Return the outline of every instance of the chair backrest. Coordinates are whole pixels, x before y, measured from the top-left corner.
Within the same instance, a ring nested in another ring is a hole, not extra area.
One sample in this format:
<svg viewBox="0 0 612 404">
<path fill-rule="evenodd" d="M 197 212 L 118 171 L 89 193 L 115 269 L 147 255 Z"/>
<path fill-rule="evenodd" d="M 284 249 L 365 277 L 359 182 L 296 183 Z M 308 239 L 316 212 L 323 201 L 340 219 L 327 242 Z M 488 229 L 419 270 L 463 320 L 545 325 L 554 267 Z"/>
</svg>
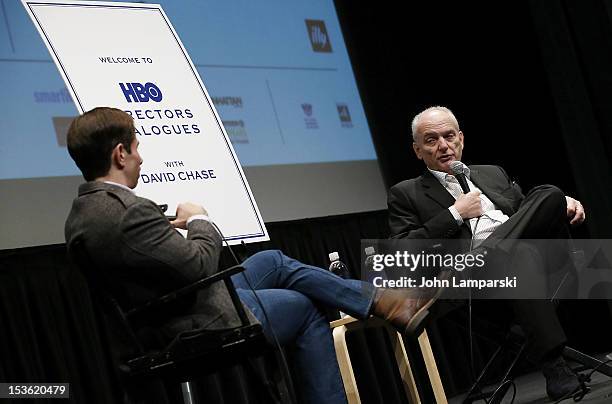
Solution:
<svg viewBox="0 0 612 404">
<path fill-rule="evenodd" d="M 243 362 L 247 358 L 260 355 L 270 349 L 260 324 L 251 324 L 237 295 L 230 276 L 244 268 L 232 267 L 210 276 L 195 283 L 156 299 L 155 304 L 126 309 L 114 295 L 127 296 L 120 288 L 89 255 L 82 239 L 77 239 L 69 245 L 68 252 L 71 259 L 85 277 L 95 300 L 103 312 L 110 327 L 111 340 L 121 378 L 127 380 L 170 376 L 171 380 L 184 380 L 195 374 L 204 374 L 230 364 Z M 134 317 L 139 318 L 140 314 L 129 314 L 145 308 L 157 313 L 162 310 L 165 302 L 184 293 L 196 293 L 200 288 L 223 280 L 243 326 L 231 329 L 213 330 L 202 329 L 182 332 L 176 335 L 174 339 L 159 349 L 150 349 L 150 340 L 143 341 L 143 330 L 134 328 Z M 276 403 L 296 403 L 289 372 L 281 365 L 281 370 L 283 382 L 277 386 L 257 369 L 253 369 L 265 385 L 272 401 Z M 117 338 L 117 331 L 123 335 Z M 130 345 L 132 349 L 127 349 L 125 345 Z"/>
<path fill-rule="evenodd" d="M 86 249 L 82 239 L 76 239 L 68 247 L 68 255 L 71 260 L 85 278 L 95 304 L 100 310 L 100 314 L 104 319 L 105 324 L 108 329 L 113 351 L 120 359 L 143 353 L 145 349 L 139 338 L 136 334 L 127 318 L 125 311 L 115 297 L 115 294 L 122 294 L 119 286 L 115 286 L 108 277 L 96 264 L 91 258 Z"/>
<path fill-rule="evenodd" d="M 125 306 L 117 297 L 123 297 L 124 302 L 129 300 L 121 285 L 111 279 L 103 269 L 99 267 L 89 254 L 82 239 L 77 239 L 72 241 L 68 247 L 69 256 L 87 280 L 92 296 L 101 310 L 109 329 L 112 347 L 121 362 L 135 361 L 142 363 L 141 356 L 150 356 L 143 362 L 150 362 L 150 358 L 164 352 L 168 358 L 174 355 L 185 358 L 189 351 L 201 353 L 220 349 L 227 344 L 263 338 L 263 330 L 259 324 L 251 324 L 237 295 L 229 276 L 243 268 L 233 267 L 225 270 L 137 307 Z M 222 280 L 225 284 L 243 326 L 218 332 L 202 329 L 181 332 L 170 339 L 160 328 L 160 318 L 166 318 L 166 308 L 187 294 L 193 295 L 202 287 Z M 148 321 L 152 318 L 157 318 L 153 321 Z M 201 347 L 196 346 L 203 343 Z"/>
</svg>

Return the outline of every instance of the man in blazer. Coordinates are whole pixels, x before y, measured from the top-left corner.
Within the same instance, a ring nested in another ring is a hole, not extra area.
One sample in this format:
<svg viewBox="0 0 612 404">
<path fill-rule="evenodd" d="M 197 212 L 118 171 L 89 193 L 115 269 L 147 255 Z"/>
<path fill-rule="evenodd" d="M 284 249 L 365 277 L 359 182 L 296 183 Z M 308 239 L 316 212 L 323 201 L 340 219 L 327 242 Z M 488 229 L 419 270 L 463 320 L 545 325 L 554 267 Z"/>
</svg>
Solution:
<svg viewBox="0 0 612 404">
<path fill-rule="evenodd" d="M 69 253 L 73 253 L 76 243 L 95 261 L 97 270 L 103 271 L 111 286 L 111 292 L 125 310 L 216 272 L 222 239 L 204 208 L 192 203 L 179 203 L 175 220 L 169 221 L 153 201 L 136 196 L 132 189 L 137 185 L 142 161 L 132 118 L 124 112 L 113 108 L 99 107 L 74 119 L 67 134 L 68 151 L 88 182 L 81 185 L 65 225 L 65 234 Z M 261 322 L 267 337 L 273 341 L 273 332 L 281 344 L 290 346 L 299 374 L 303 402 L 316 403 L 345 403 L 346 399 L 340 375 L 328 321 L 319 309 L 319 304 L 340 309 L 358 318 L 374 315 L 387 319 L 398 328 L 409 329 L 431 300 L 417 299 L 393 290 L 375 290 L 372 285 L 361 281 L 343 279 L 326 270 L 307 265 L 286 256 L 281 251 L 264 251 L 253 255 L 242 263 L 246 271 L 231 278 L 250 316 Z M 231 304 L 229 295 L 223 284 L 217 283 L 198 292 L 195 301 L 182 302 L 169 313 L 159 313 L 157 320 L 168 338 L 185 331 L 202 328 L 216 329 L 238 326 L 239 322 Z M 187 239 L 177 232 L 176 228 L 187 230 Z"/>
<path fill-rule="evenodd" d="M 461 160 L 464 143 L 464 137 L 457 120 L 451 111 L 444 107 L 431 107 L 416 115 L 412 123 L 413 148 L 417 158 L 424 160 L 426 171 L 419 177 L 401 182 L 390 188 L 388 195 L 389 223 L 392 238 L 456 239 L 472 241 L 464 244 L 468 250 L 470 245 L 479 247 L 479 251 L 497 254 L 512 254 L 525 247 L 517 240 L 522 239 L 561 239 L 570 237 L 566 223 L 579 224 L 585 220 L 585 212 L 579 201 L 566 196 L 556 187 L 549 185 L 536 187 L 525 196 L 518 185 L 512 181 L 501 167 L 486 165 L 464 167 L 470 192 L 464 194 L 450 168 L 451 163 Z M 555 400 L 579 388 L 578 380 L 565 363 L 560 355 L 565 343 L 565 336 L 557 318 L 554 306 L 546 301 L 516 300 L 510 303 L 518 321 L 531 338 L 532 354 L 542 361 L 549 397 Z M 527 254 L 523 254 L 522 266 L 539 265 Z M 557 263 L 546 262 L 547 267 Z"/>
</svg>

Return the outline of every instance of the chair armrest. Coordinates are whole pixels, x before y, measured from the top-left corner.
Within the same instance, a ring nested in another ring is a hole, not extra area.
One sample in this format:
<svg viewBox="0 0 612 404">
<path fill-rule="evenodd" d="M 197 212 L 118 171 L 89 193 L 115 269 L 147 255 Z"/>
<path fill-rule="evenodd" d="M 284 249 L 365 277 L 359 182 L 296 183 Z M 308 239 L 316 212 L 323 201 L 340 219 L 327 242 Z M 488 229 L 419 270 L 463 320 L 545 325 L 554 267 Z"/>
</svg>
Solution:
<svg viewBox="0 0 612 404">
<path fill-rule="evenodd" d="M 168 303 L 182 297 L 208 286 L 216 282 L 225 280 L 234 275 L 245 270 L 242 266 L 236 265 L 199 280 L 191 284 L 149 301 L 142 305 L 134 308 L 130 310 L 126 313 L 126 317 L 130 317 L 144 312 Z"/>
<path fill-rule="evenodd" d="M 358 321 L 360 321 L 351 316 L 347 316 L 340 319 L 334 320 L 330 322 L 330 327 L 331 329 Z"/>
<path fill-rule="evenodd" d="M 349 330 L 362 329 L 375 327 L 386 326 L 390 325 L 382 319 L 377 317 L 371 316 L 365 319 L 360 320 L 350 316 L 346 316 L 346 317 L 336 320 L 330 322 L 330 328 L 333 329 L 344 326 Z"/>
</svg>

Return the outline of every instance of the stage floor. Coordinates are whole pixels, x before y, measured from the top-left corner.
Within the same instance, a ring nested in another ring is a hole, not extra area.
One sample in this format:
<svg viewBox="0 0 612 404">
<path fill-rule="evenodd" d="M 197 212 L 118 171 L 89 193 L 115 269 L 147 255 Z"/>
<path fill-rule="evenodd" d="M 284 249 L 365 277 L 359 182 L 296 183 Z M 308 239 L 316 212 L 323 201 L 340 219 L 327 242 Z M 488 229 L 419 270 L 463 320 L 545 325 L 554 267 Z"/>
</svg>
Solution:
<svg viewBox="0 0 612 404">
<path fill-rule="evenodd" d="M 541 372 L 535 372 L 514 379 L 517 389 L 514 404 L 537 404 L 552 403 L 547 397 L 545 390 L 545 381 Z M 587 384 L 591 390 L 579 403 L 590 404 L 608 404 L 612 403 L 612 378 L 596 372 L 591 377 L 591 382 Z M 460 404 L 465 396 L 465 394 L 454 397 L 449 400 L 449 404 Z M 512 395 L 512 386 L 503 401 L 503 404 L 510 404 Z M 560 402 L 569 404 L 575 402 L 570 398 Z M 589 370 L 580 373 L 588 374 Z M 481 400 L 474 403 L 484 403 Z"/>
</svg>

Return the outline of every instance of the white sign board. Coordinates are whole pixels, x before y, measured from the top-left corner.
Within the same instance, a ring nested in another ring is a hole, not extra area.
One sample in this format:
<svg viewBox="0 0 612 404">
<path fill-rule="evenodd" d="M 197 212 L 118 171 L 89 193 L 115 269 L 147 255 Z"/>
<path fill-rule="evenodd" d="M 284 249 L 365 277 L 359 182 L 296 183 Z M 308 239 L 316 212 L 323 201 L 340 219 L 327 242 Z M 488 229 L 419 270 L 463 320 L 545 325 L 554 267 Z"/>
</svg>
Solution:
<svg viewBox="0 0 612 404">
<path fill-rule="evenodd" d="M 168 213 L 174 213 L 179 202 L 190 201 L 203 205 L 231 244 L 268 240 L 267 231 L 240 164 L 207 91 L 195 67 L 165 13 L 159 5 L 103 2 L 41 1 L 22 0 L 54 60 L 81 114 L 98 106 L 112 106 L 130 113 L 134 119 L 143 162 L 137 193 L 158 203 L 169 205 Z"/>
</svg>

